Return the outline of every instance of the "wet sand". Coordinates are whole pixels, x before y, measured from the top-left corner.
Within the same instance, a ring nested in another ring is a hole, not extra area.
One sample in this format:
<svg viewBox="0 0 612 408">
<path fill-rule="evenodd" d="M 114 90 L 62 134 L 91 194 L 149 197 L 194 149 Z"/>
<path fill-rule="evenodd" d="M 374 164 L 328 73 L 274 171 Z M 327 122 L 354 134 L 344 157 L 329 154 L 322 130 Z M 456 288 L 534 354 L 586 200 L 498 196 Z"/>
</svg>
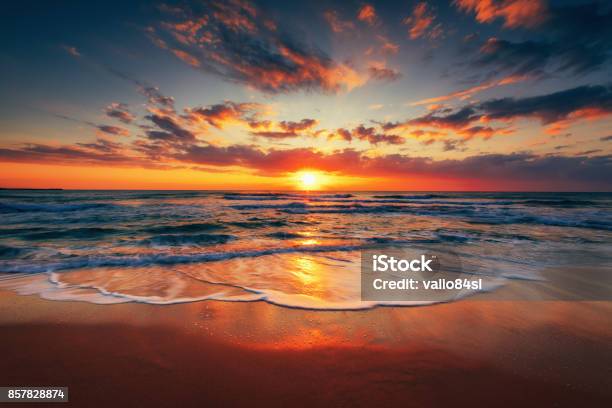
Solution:
<svg viewBox="0 0 612 408">
<path fill-rule="evenodd" d="M 418 308 L 381 308 L 357 312 L 318 312 L 287 309 L 263 303 L 201 302 L 167 306 L 136 304 L 96 305 L 79 302 L 54 302 L 0 291 L 0 347 L 2 354 L 0 385 L 50 385 L 70 387 L 71 406 L 161 406 L 165 407 L 218 406 L 520 406 L 612 406 L 612 302 L 493 301 L 471 300 Z"/>
</svg>

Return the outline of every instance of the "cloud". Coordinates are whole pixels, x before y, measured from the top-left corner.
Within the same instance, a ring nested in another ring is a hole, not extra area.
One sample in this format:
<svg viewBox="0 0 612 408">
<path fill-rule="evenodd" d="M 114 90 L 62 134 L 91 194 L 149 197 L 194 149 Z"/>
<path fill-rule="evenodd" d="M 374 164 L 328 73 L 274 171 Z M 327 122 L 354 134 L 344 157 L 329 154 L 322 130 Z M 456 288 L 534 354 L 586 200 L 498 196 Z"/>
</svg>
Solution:
<svg viewBox="0 0 612 408">
<path fill-rule="evenodd" d="M 519 41 L 514 41 L 493 37 L 488 39 L 481 48 L 479 56 L 473 61 L 473 66 L 490 68 L 498 72 L 508 72 L 514 74 L 540 76 L 557 72 L 564 72 L 573 75 L 583 75 L 602 67 L 610 60 L 612 45 L 612 26 L 609 22 L 612 18 L 612 9 L 605 9 L 597 3 L 573 5 L 561 7 L 551 7 L 545 20 L 534 29 L 538 35 L 538 39 Z"/>
<path fill-rule="evenodd" d="M 384 144 L 395 145 L 404 144 L 405 140 L 401 136 L 378 131 L 375 127 L 367 127 L 363 125 L 359 125 L 351 130 L 340 128 L 333 131 L 327 130 L 320 130 L 312 132 L 313 128 L 318 124 L 318 121 L 311 119 L 304 119 L 298 122 L 285 121 L 277 122 L 256 122 L 250 125 L 255 129 L 265 129 L 251 132 L 253 136 L 264 137 L 270 139 L 283 139 L 307 135 L 312 137 L 327 136 L 328 139 L 336 139 L 350 142 L 357 140 L 367 142 L 373 145 Z"/>
<path fill-rule="evenodd" d="M 274 149 L 264 150 L 256 146 L 246 145 L 217 146 L 211 145 L 187 144 L 176 150 L 166 150 L 157 146 L 157 151 L 147 151 L 145 158 L 136 153 L 147 149 L 135 145 L 135 151 L 126 153 L 119 144 L 99 142 L 69 146 L 52 146 L 36 144 L 28 144 L 14 149 L 0 148 L 0 161 L 78 165 L 88 164 L 106 166 L 158 168 L 180 168 L 196 166 L 211 166 L 218 168 L 238 166 L 261 175 L 272 176 L 298 171 L 307 168 L 347 175 L 366 177 L 387 177 L 392 180 L 418 177 L 469 182 L 479 186 L 488 181 L 494 186 L 503 186 L 504 181 L 523 188 L 571 189 L 576 190 L 612 189 L 612 181 L 609 176 L 612 170 L 612 156 L 590 156 L 593 152 L 585 152 L 578 156 L 539 156 L 531 153 L 489 154 L 471 156 L 461 159 L 434 160 L 430 158 L 400 154 L 370 156 L 366 153 L 352 149 L 344 149 L 326 153 L 308 148 L 298 148 L 282 150 Z M 448 149 L 452 150 L 460 146 L 462 142 L 449 142 Z"/>
<path fill-rule="evenodd" d="M 363 84 L 366 80 L 348 64 L 334 61 L 323 52 L 310 46 L 300 43 L 262 17 L 264 13 L 247 1 L 206 1 L 196 10 L 186 7 L 168 17 L 172 19 L 163 23 L 158 27 L 149 27 L 148 34 L 156 45 L 171 52 L 191 65 L 224 78 L 229 81 L 243 84 L 267 93 L 279 93 L 303 90 L 333 93 L 352 89 Z"/>
<path fill-rule="evenodd" d="M 155 105 L 165 108 L 173 110 L 174 108 L 174 98 L 170 96 L 163 95 L 157 87 L 149 86 L 138 82 L 138 91 L 143 95 L 147 97 L 149 103 Z"/>
<path fill-rule="evenodd" d="M 144 163 L 124 154 L 119 152 L 118 145 L 105 141 L 88 144 L 78 144 L 70 146 L 54 146 L 39 144 L 27 144 L 17 149 L 12 149 L 0 148 L 0 160 L 7 162 L 21 162 L 55 164 L 84 164 L 115 165 L 142 166 Z"/>
<path fill-rule="evenodd" d="M 403 24 L 409 26 L 408 33 L 410 39 L 415 40 L 423 37 L 433 39 L 439 38 L 443 34 L 442 29 L 440 24 L 434 25 L 436 15 L 429 5 L 425 2 L 420 2 L 415 5 L 412 11 L 411 15 L 403 20 Z"/>
<path fill-rule="evenodd" d="M 391 41 L 386 37 L 382 35 L 377 35 L 377 39 L 381 42 L 380 53 L 383 55 L 394 55 L 398 53 L 399 51 L 399 44 L 395 43 Z"/>
<path fill-rule="evenodd" d="M 120 127 L 108 125 L 98 125 L 97 128 L 101 131 L 108 134 L 118 136 L 129 136 L 129 131 L 126 129 Z"/>
<path fill-rule="evenodd" d="M 357 15 L 357 19 L 370 25 L 374 25 L 377 21 L 377 15 L 374 7 L 369 4 L 364 4 L 359 10 Z"/>
<path fill-rule="evenodd" d="M 400 136 L 391 134 L 379 133 L 372 127 L 366 127 L 361 125 L 353 129 L 352 133 L 351 133 L 353 137 L 363 141 L 367 141 L 372 144 L 376 145 L 380 143 L 384 143 L 393 145 L 404 144 L 405 140 Z"/>
<path fill-rule="evenodd" d="M 76 47 L 73 46 L 63 45 L 60 47 L 67 53 L 72 56 L 77 58 L 82 56 L 81 55 L 81 54 Z"/>
<path fill-rule="evenodd" d="M 485 126 L 475 126 L 461 129 L 457 132 L 461 135 L 465 137 L 465 139 L 470 139 L 476 137 L 481 137 L 486 140 L 490 139 L 492 137 L 498 132 L 502 132 L 506 129 L 495 129 L 491 127 Z"/>
<path fill-rule="evenodd" d="M 468 106 L 460 109 L 454 112 L 445 114 L 441 114 L 435 111 L 422 116 L 407 121 L 403 123 L 395 124 L 388 124 L 384 126 L 388 129 L 391 129 L 395 127 L 400 127 L 404 125 L 432 127 L 446 129 L 452 129 L 456 130 L 468 127 L 473 122 L 480 119 L 481 115 L 472 107 Z"/>
<path fill-rule="evenodd" d="M 144 117 L 149 120 L 161 130 L 147 130 L 146 133 L 149 139 L 154 140 L 173 142 L 187 143 L 197 141 L 194 133 L 189 130 L 184 128 L 176 119 L 170 116 L 166 116 L 157 114 L 152 114 Z"/>
<path fill-rule="evenodd" d="M 558 130 L 580 120 L 596 119 L 612 114 L 612 85 L 595 85 L 593 86 L 583 86 L 539 96 L 522 98 L 504 98 L 487 101 L 480 104 L 479 108 L 483 113 L 485 120 L 511 120 L 517 118 L 538 118 L 542 124 L 552 126 L 552 129 Z"/>
<path fill-rule="evenodd" d="M 342 128 L 338 128 L 335 132 L 331 132 L 328 137 L 330 139 L 338 139 L 350 142 L 352 141 L 352 135 L 350 131 L 346 129 Z"/>
<path fill-rule="evenodd" d="M 144 138 L 133 142 L 136 150 L 158 160 L 170 150 L 181 150 L 186 145 L 199 143 L 202 136 L 208 135 L 210 127 L 221 130 L 230 125 L 238 125 L 247 129 L 252 136 L 278 140 L 303 136 L 337 138 L 350 142 L 354 137 L 372 144 L 386 143 L 391 144 L 399 144 L 405 141 L 399 136 L 375 132 L 373 128 L 366 128 L 362 125 L 347 136 L 344 132 L 338 133 L 326 129 L 314 130 L 319 123 L 317 119 L 307 118 L 296 121 L 283 120 L 275 121 L 268 119 L 271 107 L 263 104 L 254 102 L 242 103 L 230 101 L 206 106 L 194 107 L 185 107 L 182 112 L 175 110 L 175 98 L 163 94 L 157 87 L 149 85 L 122 73 L 108 69 L 115 75 L 136 85 L 139 92 L 147 98 L 146 114 L 141 119 L 146 122 L 138 126 L 144 131 Z M 125 123 L 131 123 L 137 118 L 128 109 L 127 104 L 111 103 L 105 110 L 107 116 L 117 118 Z M 60 115 L 55 115 L 63 119 L 85 124 L 108 134 L 129 136 L 129 131 L 120 127 L 109 125 L 101 125 Z"/>
<path fill-rule="evenodd" d="M 396 70 L 389 68 L 383 63 L 375 62 L 371 62 L 368 68 L 369 77 L 376 80 L 387 81 L 394 81 L 402 77 L 402 74 Z"/>
<path fill-rule="evenodd" d="M 270 121 L 262 122 L 255 122 L 250 124 L 251 127 L 257 129 L 262 127 L 268 130 L 251 132 L 252 135 L 272 139 L 281 139 L 297 137 L 310 130 L 318 124 L 318 121 L 314 119 L 303 119 L 299 122 L 289 121 L 283 121 L 276 123 Z M 270 130 L 268 129 L 276 128 L 281 130 Z"/>
<path fill-rule="evenodd" d="M 131 124 L 136 117 L 133 113 L 129 111 L 128 105 L 123 103 L 116 103 L 111 103 L 111 104 L 105 108 L 105 112 L 108 117 L 114 118 L 126 124 Z"/>
<path fill-rule="evenodd" d="M 187 52 L 179 49 L 172 49 L 171 52 L 178 58 L 190 65 L 198 69 L 201 65 L 200 61 L 195 57 L 191 55 Z"/>
<path fill-rule="evenodd" d="M 283 130 L 293 132 L 298 132 L 306 130 L 311 128 L 317 125 L 318 121 L 314 119 L 303 119 L 299 122 L 287 121 L 282 121 L 278 124 Z"/>
<path fill-rule="evenodd" d="M 602 152 L 604 150 L 600 149 L 593 149 L 591 150 L 584 151 L 582 152 L 576 153 L 576 156 L 587 156 Z"/>
<path fill-rule="evenodd" d="M 338 33 L 353 30 L 355 29 L 355 25 L 350 21 L 341 19 L 338 14 L 335 10 L 328 10 L 323 13 L 324 18 L 328 23 L 333 32 Z"/>
<path fill-rule="evenodd" d="M 477 183 L 487 180 L 498 182 L 512 182 L 527 186 L 538 183 L 548 188 L 587 189 L 612 189 L 612 182 L 608 176 L 612 168 L 612 158 L 608 156 L 587 157 L 541 156 L 525 153 L 477 155 L 455 160 L 433 160 L 428 158 L 394 154 L 371 157 L 361 152 L 351 149 L 338 150 L 328 154 L 305 148 L 264 151 L 254 146 L 235 146 L 221 147 L 207 146 L 205 147 L 194 147 L 180 156 L 180 160 L 206 165 L 239 166 L 258 170 L 262 174 L 271 175 L 297 171 L 308 168 L 354 176 L 403 178 L 410 177 L 452 178 L 458 180 L 471 180 Z"/>
<path fill-rule="evenodd" d="M 462 150 L 459 148 L 465 144 L 465 140 L 443 140 L 444 148 L 443 146 L 443 151 L 447 152 L 449 151 Z"/>
<path fill-rule="evenodd" d="M 69 121 L 85 125 L 94 128 L 103 133 L 115 136 L 129 136 L 129 131 L 121 127 L 111 125 L 99 124 L 94 123 L 90 121 L 78 119 L 64 115 L 58 114 L 53 114 L 53 116 Z"/>
<path fill-rule="evenodd" d="M 531 79 L 531 77 L 527 75 L 511 75 L 498 80 L 494 80 L 488 81 L 479 85 L 445 95 L 425 99 L 414 102 L 409 105 L 413 106 L 435 104 L 455 99 L 465 100 L 470 98 L 476 94 L 495 87 L 517 83 Z"/>
<path fill-rule="evenodd" d="M 226 125 L 232 123 L 243 123 L 253 121 L 265 110 L 265 106 L 257 103 L 237 103 L 229 101 L 225 101 L 224 103 L 212 105 L 207 107 L 199 107 L 191 109 L 186 109 L 188 119 L 193 122 L 205 123 L 221 130 Z"/>
<path fill-rule="evenodd" d="M 508 122 L 518 119 L 535 118 L 548 127 L 547 132 L 555 134 L 579 121 L 598 119 L 612 114 L 612 85 L 593 85 L 576 87 L 566 90 L 538 96 L 519 98 L 506 98 L 494 99 L 462 107 L 454 111 L 450 110 L 433 111 L 419 117 L 396 123 L 385 123 L 382 127 L 386 130 L 415 126 L 429 127 L 459 131 L 468 136 L 477 130 L 476 134 L 492 136 L 492 132 L 501 130 L 481 127 L 469 128 L 476 122 L 482 122 L 499 121 Z"/>
<path fill-rule="evenodd" d="M 251 133 L 253 136 L 262 137 L 270 139 L 282 139 L 291 138 L 299 136 L 299 134 L 295 132 L 291 131 L 256 131 Z"/>
<path fill-rule="evenodd" d="M 475 13 L 476 20 L 482 23 L 490 23 L 499 18 L 504 21 L 504 27 L 510 28 L 523 27 L 533 27 L 538 25 L 545 21 L 548 15 L 548 9 L 545 1 L 541 0 L 455 0 L 454 4 L 462 11 Z"/>
<path fill-rule="evenodd" d="M 608 135 L 610 136 L 601 137 L 600 140 L 601 141 L 612 141 L 612 135 Z"/>
<path fill-rule="evenodd" d="M 401 136 L 378 131 L 373 127 L 367 127 L 363 125 L 359 125 L 351 130 L 340 128 L 328 133 L 328 139 L 337 139 L 352 142 L 354 139 L 367 142 L 373 145 L 384 144 L 394 145 L 405 144 L 405 139 Z"/>
<path fill-rule="evenodd" d="M 115 142 L 102 138 L 98 138 L 95 142 L 87 143 L 76 143 L 76 145 L 89 150 L 107 153 L 114 153 L 122 150 L 123 146 L 121 143 Z"/>
<path fill-rule="evenodd" d="M 487 40 L 481 48 L 479 57 L 474 61 L 474 65 L 481 66 L 492 66 L 503 72 L 511 72 L 515 75 L 529 75 L 540 76 L 544 74 L 546 69 L 553 60 L 559 57 L 556 52 L 553 44 L 535 41 L 513 42 L 492 37 Z"/>
</svg>

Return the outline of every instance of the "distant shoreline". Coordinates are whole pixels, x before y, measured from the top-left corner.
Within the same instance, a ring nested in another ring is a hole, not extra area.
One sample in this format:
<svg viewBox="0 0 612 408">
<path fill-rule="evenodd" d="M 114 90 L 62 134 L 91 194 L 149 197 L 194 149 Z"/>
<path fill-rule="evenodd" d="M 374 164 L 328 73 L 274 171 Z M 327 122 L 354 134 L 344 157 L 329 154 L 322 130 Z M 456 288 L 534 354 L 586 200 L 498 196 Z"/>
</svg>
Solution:
<svg viewBox="0 0 612 408">
<path fill-rule="evenodd" d="M 0 190 L 26 190 L 28 191 L 33 190 L 52 191 L 62 191 L 65 189 L 61 188 L 6 188 L 0 187 Z"/>
</svg>

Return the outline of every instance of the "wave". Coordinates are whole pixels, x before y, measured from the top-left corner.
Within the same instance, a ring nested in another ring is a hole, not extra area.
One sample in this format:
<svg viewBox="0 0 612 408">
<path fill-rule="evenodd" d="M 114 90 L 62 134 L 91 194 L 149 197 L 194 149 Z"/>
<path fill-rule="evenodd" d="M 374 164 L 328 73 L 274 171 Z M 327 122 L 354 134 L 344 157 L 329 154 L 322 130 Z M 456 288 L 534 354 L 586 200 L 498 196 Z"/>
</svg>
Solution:
<svg viewBox="0 0 612 408">
<path fill-rule="evenodd" d="M 286 204 L 250 204 L 230 205 L 229 208 L 240 210 L 247 210 L 268 209 L 287 209 L 298 208 L 302 209 L 308 207 L 308 204 L 301 202 L 293 202 Z"/>
<path fill-rule="evenodd" d="M 223 263 L 203 268 L 199 266 L 175 268 L 170 272 L 166 269 L 154 268 L 114 268 L 102 270 L 92 274 L 82 271 L 64 273 L 51 271 L 47 274 L 31 275 L 15 274 L 0 283 L 1 288 L 14 290 L 21 294 L 30 295 L 36 294 L 48 300 L 74 300 L 105 304 L 120 303 L 128 301 L 161 305 L 211 300 L 240 302 L 261 301 L 289 308 L 320 310 L 352 310 L 367 309 L 379 306 L 417 306 L 441 302 L 451 302 L 481 291 L 468 291 L 434 300 L 388 301 L 361 301 L 358 274 L 359 269 L 358 254 L 346 256 L 321 254 L 320 258 L 309 257 L 309 261 L 319 265 L 323 275 L 336 277 L 326 282 L 327 290 L 321 294 L 304 294 L 294 290 L 303 286 L 298 277 L 294 282 L 283 277 L 288 262 L 292 262 L 291 258 L 275 257 L 271 264 L 261 265 L 259 260 L 240 262 L 234 265 L 238 273 L 234 276 L 224 273 L 229 264 Z M 489 291 L 504 284 L 506 278 L 483 274 L 484 281 L 483 291 Z M 142 286 L 134 287 L 139 274 L 145 274 L 146 278 L 139 282 Z"/>
<path fill-rule="evenodd" d="M 280 231 L 276 232 L 274 232 L 266 235 L 267 237 L 279 239 L 293 239 L 304 238 L 304 236 L 300 234 L 288 232 Z"/>
<path fill-rule="evenodd" d="M 29 249 L 17 247 L 10 246 L 0 245 L 0 259 L 4 258 L 9 259 L 18 257 L 30 251 Z"/>
<path fill-rule="evenodd" d="M 255 289 L 250 287 L 213 281 L 199 278 L 186 274 L 184 278 L 176 277 L 171 282 L 165 282 L 164 286 L 169 288 L 167 292 L 153 295 L 139 295 L 118 289 L 108 290 L 102 282 L 90 282 L 78 284 L 64 283 L 60 274 L 52 273 L 48 276 L 27 277 L 22 283 L 20 277 L 11 282 L 2 282 L 0 287 L 13 290 L 20 294 L 27 295 L 37 294 L 44 299 L 56 301 L 80 301 L 89 303 L 105 305 L 134 302 L 156 305 L 168 305 L 209 300 L 228 302 L 252 302 L 261 301 L 274 305 L 291 309 L 296 309 L 322 311 L 354 311 L 371 309 L 380 306 L 400 306 L 404 307 L 429 305 L 442 302 L 456 300 L 477 292 L 463 294 L 453 299 L 433 301 L 429 300 L 419 301 L 362 301 L 356 296 L 350 299 L 334 300 L 325 300 L 303 295 L 288 293 L 272 289 Z M 200 295 L 188 295 L 181 291 L 187 282 L 185 278 L 195 280 L 206 284 L 218 286 L 218 290 L 212 293 Z M 501 282 L 495 285 L 487 283 L 482 291 L 490 291 L 502 285 Z"/>
<path fill-rule="evenodd" d="M 223 229 L 226 227 L 222 225 L 217 223 L 189 223 L 185 224 L 164 225 L 147 228 L 142 231 L 151 233 L 160 234 L 185 233 L 193 233 Z"/>
<path fill-rule="evenodd" d="M 298 194 L 286 193 L 246 193 L 235 192 L 231 193 L 223 194 L 222 199 L 227 200 L 237 200 L 260 201 L 276 200 L 291 199 L 298 199 L 302 197 L 302 196 Z"/>
<path fill-rule="evenodd" d="M 450 197 L 446 195 L 432 194 L 406 195 L 402 195 L 392 194 L 390 195 L 376 195 L 372 196 L 375 198 L 390 199 L 411 200 L 416 199 L 422 199 L 443 198 L 448 198 Z"/>
<path fill-rule="evenodd" d="M 168 234 L 164 235 L 160 235 L 145 239 L 140 242 L 141 245 L 152 246 L 202 246 L 209 245 L 224 244 L 236 238 L 235 236 L 226 234 L 203 234 L 189 235 Z"/>
<path fill-rule="evenodd" d="M 263 193 L 259 194 L 226 194 L 221 197 L 225 200 L 244 201 L 266 201 L 289 200 L 295 199 L 299 200 L 301 199 L 309 201 L 330 201 L 347 199 L 356 197 L 352 194 L 315 194 L 311 195 L 276 193 Z"/>
<path fill-rule="evenodd" d="M 512 224 L 521 224 L 544 225 L 563 227 L 572 227 L 592 229 L 612 230 L 612 222 L 608 219 L 595 214 L 590 215 L 593 218 L 572 219 L 542 215 L 534 215 L 507 208 L 497 209 L 493 208 L 487 211 L 483 211 L 476 206 L 444 205 L 425 206 L 403 205 L 364 205 L 360 203 L 325 205 L 308 204 L 300 202 L 293 202 L 286 204 L 269 204 L 235 205 L 230 207 L 236 209 L 271 209 L 290 214 L 371 214 L 402 213 L 422 216 L 445 217 L 454 217 L 475 224 L 507 225 Z"/>
<path fill-rule="evenodd" d="M 318 196 L 318 197 L 323 198 L 351 198 L 356 197 L 352 194 L 348 194 L 348 193 L 346 194 L 326 194 Z"/>
<path fill-rule="evenodd" d="M 225 200 L 233 200 L 256 201 L 267 201 L 280 200 L 287 199 L 287 197 L 279 196 L 255 196 L 233 195 L 224 195 L 222 198 Z"/>
<path fill-rule="evenodd" d="M 161 191 L 147 193 L 140 192 L 135 194 L 132 192 L 127 192 L 128 194 L 124 197 L 118 197 L 118 199 L 139 199 L 172 198 L 192 198 L 196 197 L 209 195 L 211 193 L 204 191 L 169 191 L 167 192 Z"/>
<path fill-rule="evenodd" d="M 292 193 L 278 192 L 229 192 L 228 195 L 237 196 L 260 196 L 264 197 L 269 196 L 282 196 L 293 195 Z"/>
<path fill-rule="evenodd" d="M 100 267 L 126 267 L 181 264 L 188 263 L 220 261 L 237 258 L 246 258 L 277 254 L 298 253 L 314 253 L 325 252 L 354 251 L 362 249 L 373 248 L 371 243 L 351 245 L 327 245 L 303 247 L 288 247 L 226 252 L 218 252 L 187 254 L 162 253 L 128 256 L 118 256 L 114 255 L 102 256 L 82 256 L 70 258 L 60 261 L 34 264 L 30 263 L 18 263 L 7 261 L 0 262 L 0 272 L 9 273 L 39 273 L 73 269 Z"/>
<path fill-rule="evenodd" d="M 225 224 L 247 229 L 252 229 L 272 227 L 281 227 L 289 225 L 286 221 L 282 220 L 254 220 L 250 221 L 239 221 L 229 222 Z"/>
<path fill-rule="evenodd" d="M 600 205 L 600 203 L 596 201 L 582 200 L 563 199 L 557 200 L 549 200 L 535 199 L 533 200 L 526 200 L 517 202 L 518 204 L 522 204 L 532 206 L 560 207 L 570 208 L 575 207 L 587 207 Z"/>
<path fill-rule="evenodd" d="M 65 239 L 92 239 L 125 231 L 113 228 L 93 227 L 84 227 L 82 228 L 76 228 L 61 230 L 50 230 L 42 232 L 38 232 L 22 235 L 21 239 L 30 240 L 42 240 Z"/>
<path fill-rule="evenodd" d="M 475 224 L 505 225 L 516 224 L 543 225 L 547 226 L 590 229 L 599 230 L 612 231 L 612 223 L 608 221 L 591 219 L 575 220 L 564 219 L 546 216 L 520 215 L 511 216 L 505 215 L 495 216 L 470 219 L 466 221 Z"/>
<path fill-rule="evenodd" d="M 48 229 L 43 227 L 23 227 L 19 228 L 15 227 L 10 227 L 12 228 L 0 228 L 0 235 L 6 236 L 7 235 L 21 234 L 28 233 L 39 232 L 48 231 Z"/>
<path fill-rule="evenodd" d="M 441 200 L 422 202 L 418 202 L 394 199 L 360 199 L 356 200 L 330 199 L 311 198 L 305 202 L 297 201 L 289 203 L 271 204 L 261 204 L 259 203 L 230 205 L 229 208 L 240 210 L 275 209 L 315 209 L 319 208 L 326 209 L 355 207 L 375 209 L 379 207 L 373 206 L 364 206 L 368 204 L 401 204 L 394 208 L 414 208 L 418 209 L 424 206 L 428 207 L 433 205 L 442 206 L 447 206 L 451 208 L 478 206 L 499 206 L 516 204 L 515 202 L 509 201 L 474 202 L 468 201 L 439 201 Z M 314 204 L 317 202 L 329 202 L 339 203 L 334 205 L 324 205 Z"/>
<path fill-rule="evenodd" d="M 0 213 L 31 212 L 62 212 L 79 211 L 93 209 L 107 209 L 117 207 L 119 206 L 115 204 L 101 203 L 64 204 L 43 204 L 21 203 L 0 203 Z"/>
</svg>

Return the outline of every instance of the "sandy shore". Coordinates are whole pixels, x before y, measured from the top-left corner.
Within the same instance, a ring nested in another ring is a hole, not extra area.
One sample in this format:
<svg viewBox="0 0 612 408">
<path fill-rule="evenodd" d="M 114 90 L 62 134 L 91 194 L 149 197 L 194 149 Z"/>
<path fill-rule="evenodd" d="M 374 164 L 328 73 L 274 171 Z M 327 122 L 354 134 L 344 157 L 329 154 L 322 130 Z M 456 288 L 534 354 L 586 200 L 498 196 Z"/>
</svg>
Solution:
<svg viewBox="0 0 612 408">
<path fill-rule="evenodd" d="M 262 303 L 202 302 L 169 306 L 135 304 L 99 305 L 77 302 L 56 302 L 0 291 L 0 347 L 3 353 L 0 385 L 43 385 L 70 386 L 71 405 L 80 406 L 335 406 L 597 406 L 612 405 L 612 306 L 610 302 L 552 302 L 466 301 L 420 308 L 381 308 L 358 312 L 315 312 L 282 308 Z"/>
</svg>

